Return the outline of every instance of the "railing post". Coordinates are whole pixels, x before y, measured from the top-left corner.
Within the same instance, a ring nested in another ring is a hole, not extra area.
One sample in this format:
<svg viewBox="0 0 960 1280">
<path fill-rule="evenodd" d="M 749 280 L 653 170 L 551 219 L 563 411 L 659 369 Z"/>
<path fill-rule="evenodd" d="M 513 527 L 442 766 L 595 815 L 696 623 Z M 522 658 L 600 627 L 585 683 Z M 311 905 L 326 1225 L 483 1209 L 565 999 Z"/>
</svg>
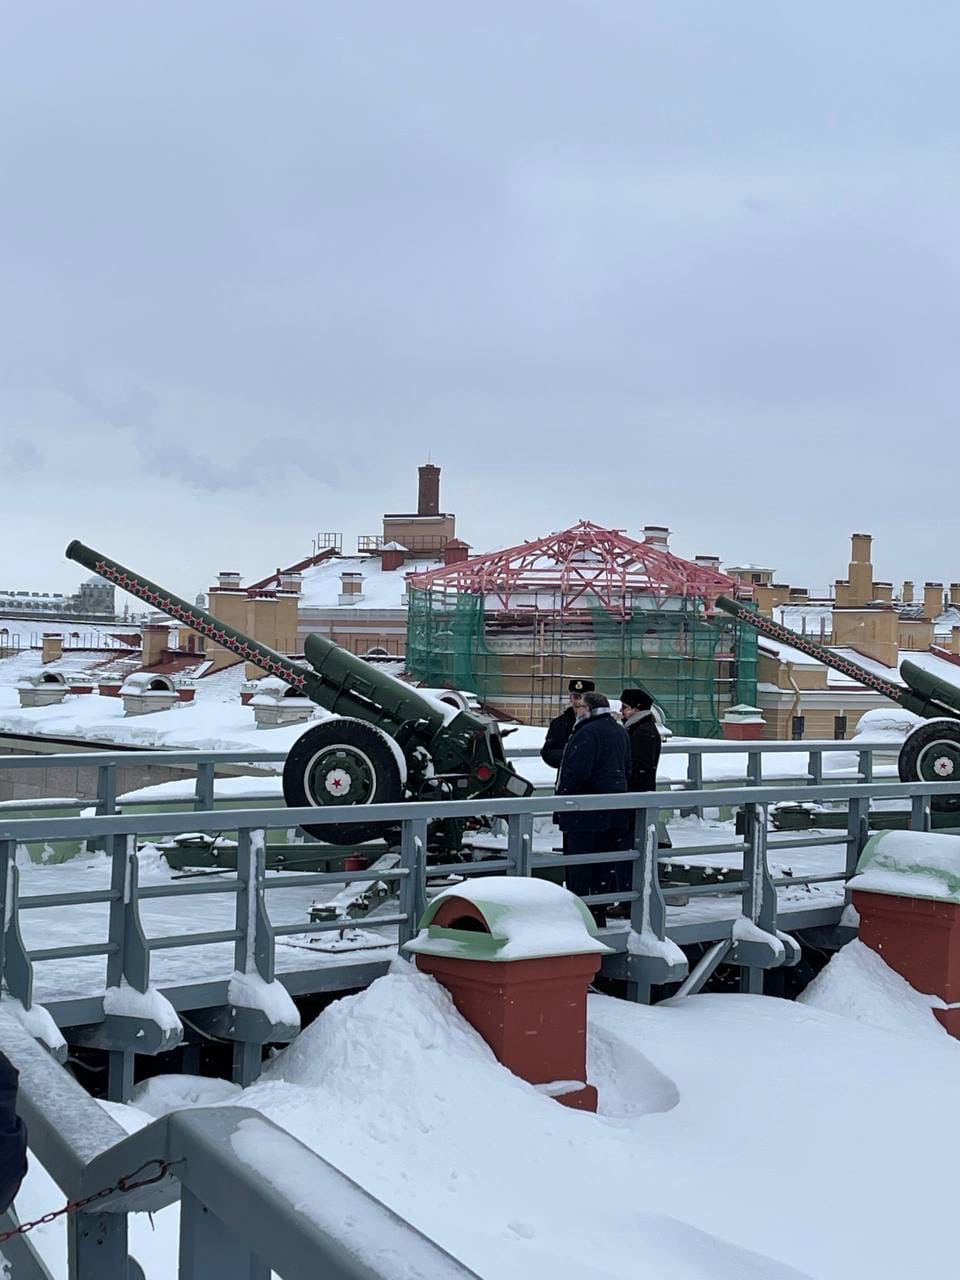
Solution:
<svg viewBox="0 0 960 1280">
<path fill-rule="evenodd" d="M 872 783 L 874 778 L 873 765 L 873 755 L 871 750 L 862 750 L 858 752 L 858 771 L 861 781 L 866 784 Z"/>
<path fill-rule="evenodd" d="M 96 812 L 97 816 L 115 816 L 117 812 L 117 765 L 112 763 L 98 765 L 98 779 Z M 110 837 L 94 836 L 91 848 L 96 851 L 110 851 Z"/>
<path fill-rule="evenodd" d="M 817 748 L 811 748 L 808 754 L 808 773 L 811 784 L 815 786 L 823 785 L 823 753 L 821 749 Z"/>
<path fill-rule="evenodd" d="M 150 961 L 149 948 L 139 915 L 138 884 L 139 865 L 134 834 L 111 837 L 113 849 L 111 887 L 118 890 L 120 897 L 110 903 L 109 941 L 117 946 L 107 959 L 107 987 L 121 987 L 125 982 L 131 988 L 142 993 L 148 990 Z M 135 1050 L 128 1048 L 111 1048 L 107 1050 L 108 1068 L 107 1094 L 111 1101 L 128 1103 L 134 1086 Z"/>
<path fill-rule="evenodd" d="M 273 983 L 275 972 L 275 941 L 264 899 L 265 869 L 265 839 L 263 829 L 254 831 L 242 830 L 238 833 L 237 864 L 236 927 L 240 936 L 236 939 L 234 967 L 240 973 L 255 971 L 265 983 Z"/>
<path fill-rule="evenodd" d="M 913 796 L 911 804 L 911 813 L 910 826 L 912 830 L 926 832 L 931 831 L 931 796 Z"/>
<path fill-rule="evenodd" d="M 271 1270 L 246 1247 L 216 1214 L 209 1209 L 187 1187 L 182 1187 L 180 1198 L 180 1243 L 179 1280 L 270 1280 Z"/>
<path fill-rule="evenodd" d="M 119 1280 L 134 1280 L 143 1274 L 136 1262 L 131 1265 L 128 1255 L 128 1217 L 121 1213 L 95 1213 L 82 1211 L 67 1216 L 68 1280 L 104 1280 L 108 1277 L 115 1277 Z"/>
<path fill-rule="evenodd" d="M 748 752 L 748 766 L 747 771 L 748 785 L 758 787 L 762 785 L 763 777 L 763 761 L 762 752 L 757 750 L 752 750 Z"/>
<path fill-rule="evenodd" d="M 11 841 L 1 841 L 0 847 L 0 895 L 2 902 L 0 953 L 0 976 L 10 995 L 19 1000 L 26 1010 L 32 1007 L 33 980 L 33 967 L 20 931 L 19 910 L 19 873 L 15 859 L 15 847 Z"/>
<path fill-rule="evenodd" d="M 401 946 L 416 936 L 421 918 L 426 906 L 425 870 L 427 838 L 427 821 L 423 819 L 405 819 L 402 824 L 401 847 L 401 868 L 407 873 L 400 879 L 399 905 L 406 918 L 399 926 L 399 942 Z"/>
<path fill-rule="evenodd" d="M 214 794 L 215 764 L 211 761 L 198 763 L 196 776 L 195 789 L 194 811 L 205 811 L 212 810 L 214 805 Z"/>
<path fill-rule="evenodd" d="M 511 813 L 508 817 L 508 841 L 507 856 L 513 862 L 512 874 L 519 876 L 530 876 L 531 870 L 533 843 L 533 815 L 528 813 Z"/>
<path fill-rule="evenodd" d="M 860 855 L 867 841 L 869 826 L 869 800 L 856 796 L 849 799 L 846 845 L 846 873 L 848 880 L 855 874 Z M 846 900 L 850 901 L 850 894 L 848 890 Z"/>
<path fill-rule="evenodd" d="M 745 805 L 744 889 L 742 895 L 742 915 L 753 925 L 767 935 L 777 936 L 777 896 L 767 861 L 767 806 L 752 804 Z M 744 966 L 741 978 L 741 991 L 753 994 L 763 994 L 763 968 L 748 964 Z"/>
<path fill-rule="evenodd" d="M 238 832 L 237 865 L 236 926 L 239 935 L 235 943 L 234 968 L 239 974 L 256 973 L 265 984 L 273 983 L 275 974 L 275 939 L 264 899 L 265 867 L 265 838 L 263 829 L 252 831 L 248 829 Z M 245 1087 L 252 1083 L 260 1074 L 262 1059 L 262 1041 L 239 1038 L 235 1040 L 233 1051 L 233 1080 Z M 239 1030 L 240 1020 L 235 1025 Z"/>
<path fill-rule="evenodd" d="M 687 785 L 685 789 L 698 792 L 703 790 L 703 755 L 701 750 L 691 748 L 688 753 L 687 768 Z M 702 804 L 691 808 L 685 808 L 680 811 L 685 816 L 693 814 L 699 818 L 703 818 L 704 810 Z"/>
</svg>

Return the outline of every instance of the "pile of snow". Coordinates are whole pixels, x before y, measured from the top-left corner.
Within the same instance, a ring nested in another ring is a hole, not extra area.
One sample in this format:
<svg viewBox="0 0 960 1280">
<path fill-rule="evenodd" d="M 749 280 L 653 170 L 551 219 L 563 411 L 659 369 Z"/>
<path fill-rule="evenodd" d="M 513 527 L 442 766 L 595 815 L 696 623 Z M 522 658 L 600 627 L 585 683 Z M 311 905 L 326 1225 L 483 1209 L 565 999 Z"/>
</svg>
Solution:
<svg viewBox="0 0 960 1280">
<path fill-rule="evenodd" d="M 568 1110 L 508 1072 L 455 1009 L 442 987 L 402 962 L 363 993 L 336 1001 L 266 1068 L 262 1080 L 242 1093 L 186 1077 L 141 1085 L 135 1107 L 109 1108 L 128 1129 L 169 1106 L 231 1101 L 258 1108 L 483 1276 L 509 1280 L 847 1280 L 854 1275 L 886 1280 L 954 1274 L 955 1167 L 960 1121 L 954 1102 L 960 1077 L 960 1045 L 918 1018 L 932 1016 L 858 950 L 847 948 L 799 1003 L 748 995 L 702 995 L 649 1008 L 598 996 L 590 998 L 588 1076 L 601 1095 L 599 1116 Z M 155 1214 L 155 1231 L 141 1214 L 132 1223 L 131 1248 L 150 1280 L 172 1276 L 177 1207 Z M 17 1207 L 28 1218 L 62 1201 L 41 1170 L 33 1169 Z M 63 1220 L 36 1232 L 59 1280 L 65 1275 Z M 858 1002 L 871 1009 L 873 1025 L 857 1014 Z"/>
<path fill-rule="evenodd" d="M 859 719 L 853 741 L 859 739 L 871 741 L 889 741 L 900 746 L 915 726 L 922 722 L 922 718 L 907 710 L 890 706 L 890 708 L 878 708 L 865 712 Z"/>
<path fill-rule="evenodd" d="M 872 1026 L 940 1041 L 950 1037 L 933 1013 L 933 1008 L 946 1008 L 940 997 L 919 993 L 899 974 L 888 966 L 878 954 L 857 939 L 840 950 L 800 996 L 798 1001 L 807 1007 L 842 1016 Z"/>
</svg>

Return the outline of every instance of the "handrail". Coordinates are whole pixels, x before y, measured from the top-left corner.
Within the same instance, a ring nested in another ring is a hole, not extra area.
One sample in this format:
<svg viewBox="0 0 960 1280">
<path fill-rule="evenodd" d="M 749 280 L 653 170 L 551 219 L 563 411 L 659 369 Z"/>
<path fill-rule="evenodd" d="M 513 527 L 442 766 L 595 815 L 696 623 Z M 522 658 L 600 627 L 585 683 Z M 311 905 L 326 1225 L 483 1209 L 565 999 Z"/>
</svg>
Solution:
<svg viewBox="0 0 960 1280">
<path fill-rule="evenodd" d="M 796 798 L 796 789 L 775 785 L 676 792 L 619 793 L 602 795 L 507 797 L 485 800 L 411 801 L 363 806 L 364 822 L 395 824 L 417 819 L 503 817 L 513 814 L 539 815 L 560 811 L 673 810 L 695 806 L 736 808 L 746 804 L 763 805 Z M 355 806 L 333 805 L 320 807 L 224 809 L 156 814 L 144 813 L 74 817 L 4 819 L 0 811 L 0 840 L 27 841 L 70 839 L 131 834 L 140 836 L 177 834 L 189 818 L 189 829 L 216 831 L 233 830 L 284 829 L 303 824 L 322 825 L 355 821 L 357 814 Z M 803 789 L 804 798 L 828 801 L 894 799 L 956 795 L 957 782 L 861 783 L 853 782 L 810 785 Z"/>
</svg>

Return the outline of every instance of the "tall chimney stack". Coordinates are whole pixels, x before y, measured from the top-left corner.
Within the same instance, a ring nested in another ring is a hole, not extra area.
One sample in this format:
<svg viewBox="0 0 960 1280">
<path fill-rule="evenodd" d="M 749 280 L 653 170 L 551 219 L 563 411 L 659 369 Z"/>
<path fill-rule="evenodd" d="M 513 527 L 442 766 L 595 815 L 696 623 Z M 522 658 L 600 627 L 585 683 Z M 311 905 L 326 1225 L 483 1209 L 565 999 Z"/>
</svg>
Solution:
<svg viewBox="0 0 960 1280">
<path fill-rule="evenodd" d="M 439 503 L 440 468 L 431 464 L 425 464 L 418 468 L 419 476 L 418 499 L 418 516 L 435 516 L 440 514 Z"/>
</svg>

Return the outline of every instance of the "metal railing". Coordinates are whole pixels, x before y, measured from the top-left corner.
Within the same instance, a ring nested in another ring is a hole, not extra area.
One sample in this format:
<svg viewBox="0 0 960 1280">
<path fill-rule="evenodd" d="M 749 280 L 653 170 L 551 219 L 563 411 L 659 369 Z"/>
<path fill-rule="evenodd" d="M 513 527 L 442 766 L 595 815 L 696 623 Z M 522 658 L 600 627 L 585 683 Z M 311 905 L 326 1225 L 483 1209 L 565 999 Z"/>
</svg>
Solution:
<svg viewBox="0 0 960 1280">
<path fill-rule="evenodd" d="M 844 870 L 775 881 L 767 860 L 767 807 L 785 797 L 782 785 L 682 793 L 684 806 L 724 805 L 744 810 L 744 840 L 684 848 L 684 854 L 742 851 L 743 868 L 740 880 L 679 888 L 661 885 L 656 833 L 658 817 L 679 807 L 680 795 L 667 793 L 408 803 L 366 806 L 364 818 L 400 829 L 400 857 L 394 868 L 266 875 L 264 833 L 304 822 L 315 826 L 355 820 L 355 807 L 246 809 L 157 814 L 139 812 L 81 818 L 0 819 L 0 975 L 7 990 L 27 1011 L 33 1006 L 34 970 L 39 963 L 94 956 L 106 956 L 106 991 L 151 992 L 151 959 L 158 951 L 232 942 L 234 964 L 222 978 L 221 1005 L 237 1005 L 226 985 L 237 972 L 269 986 L 275 981 L 276 938 L 341 931 L 351 923 L 336 919 L 272 924 L 267 898 L 274 889 L 382 881 L 396 884 L 396 906 L 367 918 L 370 927 L 396 927 L 400 945 L 414 936 L 427 901 L 427 880 L 507 872 L 523 876 L 598 863 L 631 865 L 630 891 L 583 895 L 587 904 L 629 903 L 630 928 L 607 934 L 617 954 L 609 959 L 608 970 L 626 979 L 632 999 L 649 999 L 650 986 L 682 978 L 682 959 L 666 943 L 729 942 L 726 959 L 742 967 L 744 990 L 760 990 L 764 970 L 791 961 L 778 923 L 793 929 L 840 923 L 842 902 L 780 914 L 777 891 L 780 886 L 844 881 L 852 874 L 867 837 L 871 800 L 909 800 L 913 827 L 929 830 L 931 796 L 956 793 L 955 783 L 812 784 L 804 794 L 823 802 L 844 802 L 848 808 L 846 833 L 786 839 L 789 849 L 842 844 L 846 849 Z M 148 1008 L 106 998 L 82 1041 L 108 1050 L 110 1097 L 123 1102 L 131 1095 L 135 1053 L 160 1053 L 179 1044 L 184 1031 L 172 1010 L 166 1023 Z M 23 841 L 97 839 L 110 853 L 111 876 L 109 888 L 22 895 L 15 851 Z M 231 875 L 140 885 L 137 840 L 182 833 L 186 821 L 195 832 L 238 832 L 236 871 Z M 589 812 L 624 810 L 634 815 L 634 840 L 631 848 L 573 856 L 534 849 L 534 819 L 558 812 Z M 246 1085 L 258 1075 L 264 1044 L 290 1040 L 298 1028 L 259 1007 L 212 1013 L 214 1034 L 233 1043 L 233 1076 Z M 148 937 L 140 906 L 151 899 L 188 899 L 210 893 L 236 896 L 232 928 Z M 506 849 L 475 861 L 427 863 L 428 824 L 438 818 L 497 818 L 506 825 Z M 105 937 L 28 949 L 21 930 L 22 913 L 89 903 L 109 904 Z M 707 896 L 736 898 L 730 914 L 684 924 L 682 911 L 667 932 L 667 901 Z"/>
<path fill-rule="evenodd" d="M 117 813 L 118 770 L 151 766 L 195 770 L 194 810 L 205 811 L 213 807 L 217 769 L 222 765 L 280 766 L 287 752 L 252 749 L 229 750 L 134 750 L 75 752 L 33 756 L 21 755 L 0 755 L 0 769 L 14 771 L 49 769 L 95 769 L 98 777 L 96 807 L 99 816 Z M 691 743 L 667 740 L 663 745 L 663 756 L 687 756 L 686 779 L 675 781 L 662 779 L 662 788 L 701 791 L 705 786 L 704 758 L 719 756 L 745 756 L 747 766 L 742 776 L 723 779 L 707 786 L 761 785 L 774 769 L 765 771 L 763 759 L 788 754 L 807 754 L 807 770 L 799 782 L 820 785 L 825 777 L 824 757 L 831 755 L 857 755 L 856 781 L 871 783 L 877 773 L 874 758 L 877 754 L 892 755 L 896 750 L 896 743 L 872 741 L 841 743 L 834 740 L 798 742 L 774 741 L 741 742 L 723 741 Z M 539 748 L 511 748 L 509 736 L 505 741 L 506 757 L 517 765 L 522 774 L 522 760 L 539 758 Z M 278 769 L 264 769 L 263 777 L 274 776 Z M 701 817 L 703 806 L 684 806 L 696 810 Z"/>
<path fill-rule="evenodd" d="M 66 1214 L 69 1280 L 143 1280 L 143 1269 L 129 1254 L 128 1213 L 159 1211 L 180 1198 L 180 1222 L 177 1276 L 183 1280 L 266 1280 L 275 1272 L 286 1280 L 394 1280 L 397 1268 L 378 1259 L 403 1259 L 403 1273 L 443 1280 L 477 1280 L 474 1273 L 324 1159 L 258 1112 L 244 1107 L 201 1108 L 170 1113 L 129 1137 L 112 1117 L 0 1007 L 0 1043 L 20 1073 L 18 1110 L 27 1123 L 31 1154 L 47 1170 L 69 1203 L 96 1197 L 87 1206 Z M 47 1273 L 28 1245 L 29 1237 L 21 1237 L 18 1277 L 42 1277 Z M 0 1231 L 10 1228 L 0 1217 Z"/>
</svg>

